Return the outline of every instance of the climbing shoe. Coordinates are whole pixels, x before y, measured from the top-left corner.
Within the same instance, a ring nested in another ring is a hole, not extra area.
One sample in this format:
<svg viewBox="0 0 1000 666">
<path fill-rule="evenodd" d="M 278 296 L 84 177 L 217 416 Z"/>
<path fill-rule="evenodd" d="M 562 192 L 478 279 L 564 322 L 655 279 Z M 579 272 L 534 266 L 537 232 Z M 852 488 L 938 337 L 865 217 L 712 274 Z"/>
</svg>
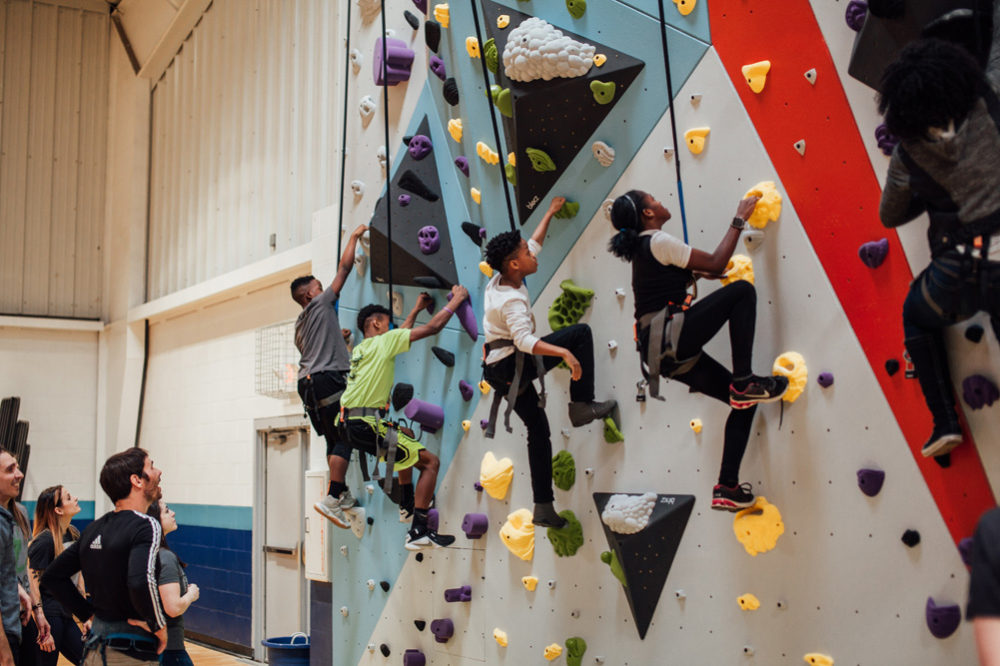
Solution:
<svg viewBox="0 0 1000 666">
<path fill-rule="evenodd" d="M 752 486 L 748 481 L 733 487 L 730 487 L 719 484 L 715 485 L 713 489 L 713 496 L 711 508 L 715 510 L 738 511 L 749 507 L 754 504 L 755 498 L 752 492 Z"/>
<path fill-rule="evenodd" d="M 788 387 L 788 378 L 781 376 L 759 376 L 753 375 L 743 389 L 739 390 L 732 383 L 729 388 L 730 406 L 735 409 L 746 409 L 756 404 L 777 401 L 783 396 Z"/>
<path fill-rule="evenodd" d="M 337 526 L 348 530 L 351 526 L 351 518 L 346 515 L 345 511 L 355 508 L 356 501 L 348 489 L 341 493 L 339 498 L 336 498 L 331 495 L 327 495 L 321 501 L 314 503 L 314 509 L 325 517 Z"/>
<path fill-rule="evenodd" d="M 615 399 L 601 402 L 592 401 L 586 402 L 570 402 L 568 406 L 568 410 L 571 423 L 574 427 L 579 427 L 596 420 L 602 420 L 611 413 L 617 405 Z"/>
<path fill-rule="evenodd" d="M 560 529 L 566 526 L 568 521 L 560 516 L 555 510 L 552 502 L 534 504 L 534 509 L 532 522 L 537 527 L 543 527 Z"/>
<path fill-rule="evenodd" d="M 963 439 L 963 434 L 959 431 L 955 431 L 951 428 L 943 428 L 935 427 L 930 439 L 922 446 L 921 453 L 923 457 L 937 457 L 948 453 L 962 443 Z"/>
<path fill-rule="evenodd" d="M 424 525 L 415 525 L 408 531 L 404 548 L 413 551 L 429 548 L 449 547 L 455 540 L 454 535 L 448 535 L 440 534 Z"/>
<path fill-rule="evenodd" d="M 414 514 L 413 506 L 399 506 L 399 523 L 407 523 L 411 522 Z"/>
</svg>

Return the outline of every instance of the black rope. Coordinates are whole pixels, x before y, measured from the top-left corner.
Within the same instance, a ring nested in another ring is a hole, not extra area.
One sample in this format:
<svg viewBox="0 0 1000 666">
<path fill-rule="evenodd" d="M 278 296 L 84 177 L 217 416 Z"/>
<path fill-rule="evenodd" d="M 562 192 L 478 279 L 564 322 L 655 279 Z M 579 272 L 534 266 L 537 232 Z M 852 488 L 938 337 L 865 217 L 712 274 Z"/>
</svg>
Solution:
<svg viewBox="0 0 1000 666">
<path fill-rule="evenodd" d="M 491 121 L 498 154 L 501 152 L 501 141 L 492 98 L 488 72 L 485 60 L 484 43 L 478 15 L 477 0 L 470 0 L 477 39 L 480 46 L 480 60 L 489 114 Z M 512 231 L 517 229 L 504 163 L 505 159 L 502 154 L 498 163 L 501 179 L 501 183 L 505 196 L 510 227 Z"/>
<path fill-rule="evenodd" d="M 680 166 L 678 137 L 674 109 L 674 99 L 668 49 L 664 4 L 663 0 L 659 0 L 659 10 L 662 50 L 666 75 L 666 80 L 671 126 L 674 148 L 674 157 L 676 172 L 676 176 L 683 231 L 683 239 L 686 245 L 688 241 L 688 234 Z"/>
<path fill-rule="evenodd" d="M 351 65 L 350 53 L 351 21 L 350 5 L 348 5 L 346 28 L 346 36 L 344 78 L 344 93 L 341 156 L 340 192 L 338 230 L 336 255 L 339 263 L 342 248 L 341 244 L 343 227 L 346 172 L 346 158 L 347 152 L 346 148 L 348 124 L 348 108 L 350 88 L 348 84 Z"/>
<path fill-rule="evenodd" d="M 389 118 L 387 47 L 386 13 L 385 0 L 381 0 L 382 60 L 383 113 L 386 160 L 386 184 L 385 199 L 388 273 L 388 296 L 390 313 L 393 312 L 392 243 L 391 208 L 391 178 Z M 393 322 L 393 315 L 390 314 L 390 322 Z"/>
</svg>

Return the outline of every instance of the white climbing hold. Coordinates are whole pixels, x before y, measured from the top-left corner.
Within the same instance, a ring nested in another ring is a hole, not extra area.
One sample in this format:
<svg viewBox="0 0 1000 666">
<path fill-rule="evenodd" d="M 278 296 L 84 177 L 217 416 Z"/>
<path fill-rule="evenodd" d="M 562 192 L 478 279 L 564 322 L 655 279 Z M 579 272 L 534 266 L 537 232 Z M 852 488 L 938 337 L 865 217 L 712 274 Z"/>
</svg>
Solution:
<svg viewBox="0 0 1000 666">
<path fill-rule="evenodd" d="M 749 229 L 744 231 L 741 237 L 748 251 L 753 252 L 761 246 L 764 240 L 765 236 L 763 231 L 758 229 Z"/>
<path fill-rule="evenodd" d="M 556 581 L 551 579 L 547 581 L 547 586 L 550 590 L 556 588 Z"/>
<path fill-rule="evenodd" d="M 750 645 L 748 644 L 743 646 L 743 653 L 748 656 L 753 656 L 754 654 L 754 648 Z"/>
<path fill-rule="evenodd" d="M 376 584 L 374 580 L 375 579 L 368 579 L 366 582 L 366 586 L 367 586 L 369 590 L 374 590 Z"/>
<path fill-rule="evenodd" d="M 403 295 L 399 292 L 393 291 L 391 296 L 392 310 L 394 315 L 398 316 L 402 316 L 403 312 Z"/>
<path fill-rule="evenodd" d="M 811 68 L 804 73 L 804 76 L 810 84 L 815 85 L 817 76 L 817 72 L 815 68 Z"/>
<path fill-rule="evenodd" d="M 594 473 L 594 472 L 593 468 L 588 467 L 584 469 L 584 475 L 588 477 L 592 477 Z"/>
<path fill-rule="evenodd" d="M 374 642 L 368 644 L 368 649 L 370 653 L 374 653 L 375 650 L 377 646 Z"/>
<path fill-rule="evenodd" d="M 571 434 L 571 430 L 568 428 L 562 428 L 560 432 L 562 436 L 566 439 L 569 439 Z"/>
<path fill-rule="evenodd" d="M 370 234 L 367 229 L 360 238 L 359 243 L 362 248 L 366 254 L 370 254 Z"/>
<path fill-rule="evenodd" d="M 614 340 L 613 339 L 608 341 L 608 345 L 609 351 L 614 351 L 618 348 L 618 343 Z"/>
<path fill-rule="evenodd" d="M 702 420 L 695 418 L 690 421 L 689 425 L 692 430 L 697 434 L 701 432 L 703 428 Z"/>
<path fill-rule="evenodd" d="M 615 152 L 613 148 L 603 141 L 597 141 L 592 144 L 592 149 L 595 159 L 604 167 L 609 167 L 614 162 L 615 156 Z"/>
<path fill-rule="evenodd" d="M 361 252 L 357 252 L 355 256 L 354 262 L 355 268 L 359 276 L 363 277 L 365 273 L 367 265 L 367 256 Z"/>
<path fill-rule="evenodd" d="M 386 147 L 383 145 L 378 148 L 376 155 L 382 170 L 385 171 L 387 167 L 387 154 Z"/>
<path fill-rule="evenodd" d="M 346 545 L 342 545 L 339 550 L 342 555 L 346 557 L 348 554 L 348 548 Z"/>
<path fill-rule="evenodd" d="M 601 515 L 602 521 L 614 532 L 618 534 L 635 534 L 646 527 L 657 500 L 656 493 L 648 492 L 640 495 L 616 494 L 609 499 Z"/>
<path fill-rule="evenodd" d="M 671 146 L 664 146 L 663 149 L 664 156 L 669 159 L 673 156 L 674 150 L 675 149 Z"/>
<path fill-rule="evenodd" d="M 806 148 L 806 143 L 804 139 L 800 139 L 793 144 L 794 149 L 801 155 L 804 156 Z"/>
<path fill-rule="evenodd" d="M 359 49 L 355 48 L 350 50 L 350 60 L 354 74 L 358 74 L 363 64 L 364 58 L 362 53 Z"/>
<path fill-rule="evenodd" d="M 351 189 L 355 197 L 359 197 L 363 196 L 365 185 L 363 181 L 359 180 L 353 180 L 351 183 Z"/>
<path fill-rule="evenodd" d="M 621 299 L 625 298 L 626 294 L 626 290 L 624 287 L 620 287 L 615 289 L 615 295 L 620 299 Z"/>
<path fill-rule="evenodd" d="M 371 496 L 374 492 L 374 487 L 372 484 L 368 484 L 365 486 L 366 492 Z"/>
<path fill-rule="evenodd" d="M 702 99 L 703 95 L 700 93 L 694 93 L 690 95 L 690 100 L 693 105 L 699 104 Z"/>
<path fill-rule="evenodd" d="M 609 198 L 604 200 L 601 205 L 601 208 L 604 212 L 606 219 L 610 221 L 611 217 L 611 213 L 612 207 L 614 203 L 614 199 Z"/>
<path fill-rule="evenodd" d="M 532 17 L 525 20 L 509 33 L 502 56 L 505 74 L 511 80 L 525 82 L 542 79 L 547 81 L 557 77 L 572 78 L 586 75 L 593 63 L 596 47 L 572 39 L 541 18 Z"/>
<path fill-rule="evenodd" d="M 686 599 L 686 592 L 682 589 L 679 589 L 675 590 L 675 596 L 678 600 L 682 600 Z"/>
<path fill-rule="evenodd" d="M 349 614 L 349 610 L 347 606 L 343 606 L 340 608 L 340 612 L 342 616 L 347 617 Z"/>
<path fill-rule="evenodd" d="M 367 124 L 372 118 L 377 107 L 375 100 L 370 95 L 366 95 L 359 101 L 359 110 L 362 118 L 363 124 L 367 125 Z"/>
</svg>

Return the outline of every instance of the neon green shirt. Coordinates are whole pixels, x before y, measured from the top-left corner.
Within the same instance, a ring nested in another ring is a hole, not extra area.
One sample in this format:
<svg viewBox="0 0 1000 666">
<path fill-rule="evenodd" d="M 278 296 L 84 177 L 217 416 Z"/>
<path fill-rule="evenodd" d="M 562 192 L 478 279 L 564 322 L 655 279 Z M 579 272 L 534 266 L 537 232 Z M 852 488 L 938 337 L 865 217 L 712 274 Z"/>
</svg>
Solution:
<svg viewBox="0 0 1000 666">
<path fill-rule="evenodd" d="M 394 359 L 396 355 L 408 351 L 410 347 L 410 329 L 394 329 L 385 333 L 365 339 L 352 350 L 347 386 L 341 398 L 341 407 L 346 408 L 380 408 L 385 406 L 388 401 L 394 380 Z"/>
</svg>

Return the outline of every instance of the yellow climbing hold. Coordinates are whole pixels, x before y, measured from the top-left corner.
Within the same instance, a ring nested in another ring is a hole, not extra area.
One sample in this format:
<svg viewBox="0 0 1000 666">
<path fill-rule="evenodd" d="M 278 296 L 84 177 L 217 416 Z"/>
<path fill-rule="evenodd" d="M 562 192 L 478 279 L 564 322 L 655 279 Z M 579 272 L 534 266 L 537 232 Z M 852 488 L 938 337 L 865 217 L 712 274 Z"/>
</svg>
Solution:
<svg viewBox="0 0 1000 666">
<path fill-rule="evenodd" d="M 833 666 L 835 660 L 831 657 L 820 653 L 807 653 L 803 658 L 805 662 L 814 666 Z"/>
<path fill-rule="evenodd" d="M 495 165 L 499 163 L 499 153 L 483 142 L 479 141 L 476 145 L 477 155 L 486 162 L 491 165 Z"/>
<path fill-rule="evenodd" d="M 741 71 L 749 86 L 754 93 L 761 93 L 765 86 L 767 75 L 771 66 L 770 61 L 765 60 L 743 66 Z"/>
<path fill-rule="evenodd" d="M 485 261 L 481 261 L 479 264 L 479 268 L 481 272 L 489 278 L 493 278 L 494 271 L 492 267 Z"/>
<path fill-rule="evenodd" d="M 748 554 L 752 556 L 769 551 L 775 547 L 779 537 L 784 533 L 784 527 L 780 513 L 777 507 L 767 502 L 766 497 L 758 496 L 752 506 L 737 513 L 734 519 L 733 528 L 736 537 L 744 547 Z"/>
<path fill-rule="evenodd" d="M 493 631 L 493 637 L 496 642 L 502 647 L 508 647 L 508 637 L 506 632 L 496 627 Z"/>
<path fill-rule="evenodd" d="M 465 45 L 468 55 L 472 58 L 480 58 L 481 56 L 479 43 L 476 37 L 472 36 L 468 36 L 465 41 Z"/>
<path fill-rule="evenodd" d="M 513 476 L 513 465 L 511 459 L 506 457 L 498 460 L 492 451 L 487 451 L 482 459 L 480 473 L 480 483 L 489 495 L 495 499 L 502 500 L 506 495 Z"/>
<path fill-rule="evenodd" d="M 538 578 L 535 576 L 529 576 L 531 575 L 522 577 L 521 581 L 526 590 L 530 591 L 534 591 L 536 589 L 538 582 Z"/>
<path fill-rule="evenodd" d="M 533 559 L 534 543 L 534 525 L 532 521 L 532 512 L 526 508 L 522 508 L 515 511 L 509 515 L 507 520 L 500 530 L 500 536 L 505 546 L 515 555 L 523 560 L 529 561 Z"/>
<path fill-rule="evenodd" d="M 593 56 L 593 62 L 594 66 L 599 67 L 603 66 L 607 60 L 607 55 L 599 53 Z"/>
<path fill-rule="evenodd" d="M 747 593 L 737 598 L 737 601 L 741 609 L 745 611 L 751 611 L 756 610 L 760 607 L 760 603 L 757 597 L 751 593 Z"/>
<path fill-rule="evenodd" d="M 543 654 L 546 660 L 552 661 L 557 658 L 561 655 L 563 650 L 562 646 L 556 643 L 545 646 Z"/>
<path fill-rule="evenodd" d="M 479 388 L 482 394 L 485 395 L 489 393 L 491 389 L 490 384 L 485 380 L 481 380 L 478 385 Z M 481 268 L 482 270 L 482 263 Z"/>
<path fill-rule="evenodd" d="M 691 428 L 696 434 L 701 432 L 703 428 L 703 424 L 701 420 L 697 418 L 691 420 L 689 424 Z"/>
<path fill-rule="evenodd" d="M 469 420 L 463 420 L 461 424 L 464 431 L 467 432 L 470 430 L 471 426 L 471 421 Z"/>
<path fill-rule="evenodd" d="M 673 0 L 673 1 L 681 15 L 686 16 L 692 12 L 695 8 L 696 0 Z"/>
<path fill-rule="evenodd" d="M 770 222 L 776 221 L 780 215 L 781 210 L 782 198 L 773 181 L 762 181 L 746 192 L 745 197 L 756 196 L 760 197 L 753 212 L 747 221 L 750 226 L 762 229 Z"/>
<path fill-rule="evenodd" d="M 791 351 L 781 354 L 775 361 L 772 368 L 772 374 L 787 377 L 789 382 L 787 390 L 782 399 L 787 402 L 793 402 L 799 397 L 806 387 L 808 375 L 807 367 L 803 356 L 796 352 Z"/>
<path fill-rule="evenodd" d="M 498 29 L 504 29 L 509 26 L 510 20 L 510 15 L 503 14 L 498 16 L 496 21 Z"/>
<path fill-rule="evenodd" d="M 475 187 L 470 187 L 470 195 L 476 204 L 481 204 L 481 193 L 479 189 Z"/>
<path fill-rule="evenodd" d="M 434 17 L 437 22 L 440 23 L 442 28 L 448 28 L 450 20 L 450 9 L 448 4 L 438 4 L 434 6 Z"/>
<path fill-rule="evenodd" d="M 687 130 L 684 135 L 686 145 L 693 154 L 700 154 L 704 148 L 707 136 L 710 131 L 710 127 L 701 127 Z"/>
<path fill-rule="evenodd" d="M 754 274 L 752 261 L 750 257 L 741 254 L 732 256 L 727 264 L 723 278 L 719 281 L 724 285 L 741 280 L 745 280 L 754 285 Z"/>
<path fill-rule="evenodd" d="M 453 118 L 448 121 L 448 131 L 454 141 L 461 142 L 463 133 L 463 126 L 461 118 Z"/>
<path fill-rule="evenodd" d="M 510 152 L 507 156 L 507 162 L 512 166 L 516 166 L 516 157 L 515 152 Z"/>
</svg>

